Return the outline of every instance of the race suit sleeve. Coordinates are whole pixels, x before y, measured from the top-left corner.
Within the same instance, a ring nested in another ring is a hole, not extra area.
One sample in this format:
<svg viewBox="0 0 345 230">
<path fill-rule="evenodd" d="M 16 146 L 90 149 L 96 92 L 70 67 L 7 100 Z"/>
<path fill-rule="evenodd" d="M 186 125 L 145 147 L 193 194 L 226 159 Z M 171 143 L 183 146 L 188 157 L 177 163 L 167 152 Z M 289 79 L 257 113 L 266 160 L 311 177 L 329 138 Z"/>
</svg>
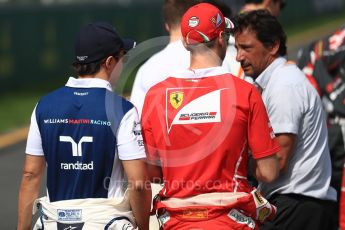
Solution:
<svg viewBox="0 0 345 230">
<path fill-rule="evenodd" d="M 156 146 L 153 130 L 151 122 L 154 122 L 154 119 L 152 115 L 154 114 L 154 109 L 151 102 L 151 107 L 150 104 L 150 90 L 145 98 L 145 99 L 141 121 L 142 122 L 143 136 L 147 157 L 148 161 L 156 161 L 160 160 L 158 152 Z"/>
<path fill-rule="evenodd" d="M 260 93 L 253 87 L 249 100 L 250 100 L 250 112 L 248 126 L 248 140 L 249 148 L 251 149 L 254 160 L 272 155 L 279 151 L 280 148 L 276 140 L 271 126 L 269 120 L 263 101 L 262 101 Z"/>
</svg>

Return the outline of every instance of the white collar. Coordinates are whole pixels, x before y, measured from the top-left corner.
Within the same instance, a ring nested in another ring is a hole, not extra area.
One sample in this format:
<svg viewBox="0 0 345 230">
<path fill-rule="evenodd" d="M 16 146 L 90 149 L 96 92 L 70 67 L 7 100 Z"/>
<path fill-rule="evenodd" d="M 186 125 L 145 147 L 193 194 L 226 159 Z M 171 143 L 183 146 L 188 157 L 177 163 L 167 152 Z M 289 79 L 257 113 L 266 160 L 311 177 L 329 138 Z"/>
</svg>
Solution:
<svg viewBox="0 0 345 230">
<path fill-rule="evenodd" d="M 110 91 L 112 91 L 112 87 L 110 83 L 107 81 L 102 79 L 96 78 L 81 78 L 77 79 L 73 77 L 68 78 L 68 82 L 66 84 L 67 87 L 80 88 L 104 88 Z"/>
<path fill-rule="evenodd" d="M 214 76 L 226 74 L 230 73 L 222 66 L 218 66 L 216 67 L 207 68 L 197 69 L 189 69 L 178 72 L 177 73 L 172 75 L 173 77 L 180 78 L 198 78 Z"/>
<path fill-rule="evenodd" d="M 276 59 L 258 76 L 258 77 L 255 81 L 263 90 L 265 89 L 269 81 L 274 70 L 279 66 L 286 63 L 287 61 L 284 57 L 280 57 Z"/>
</svg>

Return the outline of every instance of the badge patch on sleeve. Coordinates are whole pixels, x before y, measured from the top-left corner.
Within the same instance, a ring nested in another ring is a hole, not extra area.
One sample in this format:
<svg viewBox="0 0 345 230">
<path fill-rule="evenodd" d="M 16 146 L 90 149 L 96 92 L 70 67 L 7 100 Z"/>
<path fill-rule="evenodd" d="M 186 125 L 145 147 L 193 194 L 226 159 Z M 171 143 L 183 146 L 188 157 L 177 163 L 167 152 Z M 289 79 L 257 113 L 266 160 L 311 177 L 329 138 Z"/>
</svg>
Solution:
<svg viewBox="0 0 345 230">
<path fill-rule="evenodd" d="M 161 224 L 162 225 L 163 225 L 170 220 L 170 216 L 169 212 L 165 211 L 163 214 L 158 217 L 158 219 Z"/>
</svg>

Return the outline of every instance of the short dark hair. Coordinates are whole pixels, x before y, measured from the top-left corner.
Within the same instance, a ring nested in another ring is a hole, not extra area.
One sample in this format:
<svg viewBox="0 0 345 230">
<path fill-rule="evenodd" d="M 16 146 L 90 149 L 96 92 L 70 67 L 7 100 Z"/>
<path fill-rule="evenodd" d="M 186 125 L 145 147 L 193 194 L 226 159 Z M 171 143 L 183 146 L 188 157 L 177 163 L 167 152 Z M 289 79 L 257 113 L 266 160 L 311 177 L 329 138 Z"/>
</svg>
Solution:
<svg viewBox="0 0 345 230">
<path fill-rule="evenodd" d="M 98 73 L 100 69 L 101 65 L 107 59 L 102 59 L 102 60 L 91 63 L 86 64 L 74 63 L 73 62 L 72 67 L 75 73 L 79 76 L 92 75 Z"/>
<path fill-rule="evenodd" d="M 216 39 L 214 39 L 208 42 L 193 44 L 188 44 L 186 45 L 186 49 L 192 53 L 192 54 L 207 51 L 205 50 L 209 50 L 209 49 L 214 47 L 216 43 L 215 44 Z"/>
<path fill-rule="evenodd" d="M 79 76 L 92 75 L 98 73 L 100 70 L 101 66 L 106 60 L 109 56 L 103 59 L 90 63 L 86 64 L 82 64 L 77 62 L 72 63 L 72 67 L 75 73 Z M 112 56 L 116 59 L 119 60 L 119 58 L 120 52 L 123 50 L 121 50 L 116 53 L 110 56 Z"/>
<path fill-rule="evenodd" d="M 190 7 L 199 3 L 204 2 L 201 0 L 166 0 L 164 1 L 163 10 L 163 14 L 165 23 L 166 23 L 171 27 L 179 27 L 181 19 L 184 14 Z"/>
<path fill-rule="evenodd" d="M 251 31 L 255 32 L 257 39 L 266 47 L 273 45 L 278 41 L 280 45 L 278 52 L 280 56 L 284 56 L 287 54 L 286 39 L 287 41 L 286 35 L 282 27 L 277 18 L 273 16 L 266 10 L 256 10 L 241 14 L 240 14 L 235 17 L 235 28 L 233 29 L 233 33 L 241 32 L 247 29 Z"/>
</svg>

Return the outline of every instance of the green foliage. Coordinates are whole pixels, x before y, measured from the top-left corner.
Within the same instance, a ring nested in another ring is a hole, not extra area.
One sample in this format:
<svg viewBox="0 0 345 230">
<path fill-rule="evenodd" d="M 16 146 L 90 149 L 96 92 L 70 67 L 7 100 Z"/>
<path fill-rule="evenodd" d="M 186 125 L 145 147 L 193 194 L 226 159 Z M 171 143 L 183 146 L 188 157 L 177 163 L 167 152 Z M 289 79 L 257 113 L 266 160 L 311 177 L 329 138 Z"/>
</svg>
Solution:
<svg viewBox="0 0 345 230">
<path fill-rule="evenodd" d="M 309 30 L 316 31 L 320 31 L 320 33 L 322 33 L 327 34 L 328 30 L 334 30 L 334 28 L 337 28 L 344 24 L 345 24 L 345 11 L 343 11 L 336 13 L 332 13 L 317 17 L 310 18 L 309 20 L 306 20 L 301 23 L 292 24 L 282 23 L 286 33 L 288 37 L 301 36 L 307 31 Z M 309 38 L 311 42 L 313 38 Z"/>
<path fill-rule="evenodd" d="M 32 112 L 35 106 L 38 101 L 40 96 L 36 94 L 32 94 L 20 93 L 21 94 L 13 93 L 8 93 L 10 94 L 3 95 L 0 99 L 0 133 L 5 133 L 3 132 L 9 131 L 15 128 L 25 126 L 29 124 Z"/>
</svg>

